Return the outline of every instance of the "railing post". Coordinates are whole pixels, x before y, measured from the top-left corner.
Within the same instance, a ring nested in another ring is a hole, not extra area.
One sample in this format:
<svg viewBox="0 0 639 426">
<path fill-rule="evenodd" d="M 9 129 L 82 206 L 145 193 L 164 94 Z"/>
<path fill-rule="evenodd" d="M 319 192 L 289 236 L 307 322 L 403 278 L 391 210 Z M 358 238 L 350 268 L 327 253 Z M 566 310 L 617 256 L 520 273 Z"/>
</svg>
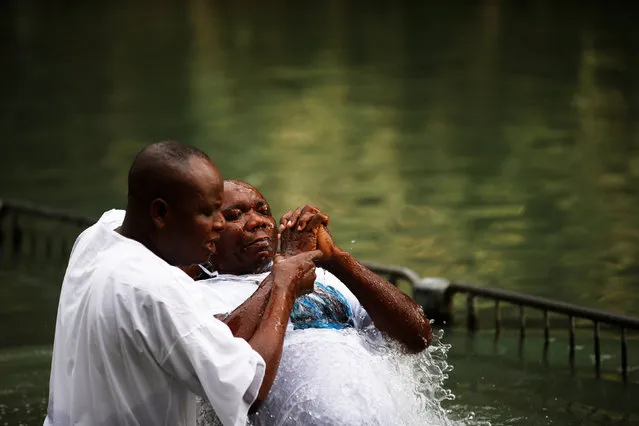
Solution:
<svg viewBox="0 0 639 426">
<path fill-rule="evenodd" d="M 499 338 L 501 326 L 501 317 L 500 304 L 500 300 L 496 298 L 494 308 L 495 331 L 494 339 L 496 340 Z"/>
<path fill-rule="evenodd" d="M 394 273 L 390 273 L 388 277 L 388 281 L 396 287 L 397 287 L 397 285 L 399 277 L 398 275 Z"/>
<path fill-rule="evenodd" d="M 474 300 L 475 296 L 469 292 L 467 295 L 467 329 L 470 331 L 477 331 L 477 316 L 475 311 Z"/>
<path fill-rule="evenodd" d="M 19 221 L 17 212 L 14 211 L 12 217 L 12 249 L 14 257 L 13 258 L 14 260 L 20 257 L 23 245 L 23 231 L 20 225 L 20 221 Z"/>
<path fill-rule="evenodd" d="M 423 307 L 424 312 L 429 319 L 435 320 L 435 322 L 442 324 L 450 325 L 453 319 L 452 312 L 452 294 L 448 291 L 450 282 L 448 280 L 440 278 L 424 278 L 414 283 L 413 294 L 414 300 Z"/>
<path fill-rule="evenodd" d="M 549 314 L 546 308 L 543 312 L 544 324 L 544 337 L 543 358 L 544 364 L 548 365 L 548 352 L 550 340 L 549 331 L 550 327 Z"/>
<path fill-rule="evenodd" d="M 6 240 L 6 236 L 5 225 L 5 219 L 7 218 L 9 209 L 4 203 L 2 199 L 0 199 L 0 260 L 1 262 L 5 252 L 4 249 L 4 244 Z"/>
<path fill-rule="evenodd" d="M 519 316 L 520 325 L 519 323 L 520 331 L 519 329 L 520 340 L 523 340 L 525 337 L 526 320 L 525 311 L 524 305 L 520 305 L 519 308 L 520 313 Z"/>
<path fill-rule="evenodd" d="M 575 320 L 574 316 L 569 316 L 569 361 L 571 373 L 574 373 L 575 365 Z"/>
<path fill-rule="evenodd" d="M 598 321 L 594 321 L 593 324 L 594 351 L 595 353 L 595 367 L 596 377 L 599 378 L 601 371 L 601 362 L 600 339 L 600 329 Z"/>
<path fill-rule="evenodd" d="M 624 383 L 628 381 L 628 367 L 627 346 L 626 327 L 621 327 L 620 331 L 621 353 L 621 372 Z"/>
</svg>

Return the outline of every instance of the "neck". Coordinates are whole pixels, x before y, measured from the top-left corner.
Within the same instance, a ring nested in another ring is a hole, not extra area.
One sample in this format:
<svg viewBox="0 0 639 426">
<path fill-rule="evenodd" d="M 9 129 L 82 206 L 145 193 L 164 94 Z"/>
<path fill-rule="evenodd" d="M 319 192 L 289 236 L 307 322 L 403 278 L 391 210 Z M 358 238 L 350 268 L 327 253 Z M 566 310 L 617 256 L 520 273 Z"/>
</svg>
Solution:
<svg viewBox="0 0 639 426">
<path fill-rule="evenodd" d="M 239 268 L 228 269 L 221 265 L 216 265 L 211 269 L 221 274 L 234 275 L 240 276 L 241 275 L 247 275 L 258 274 L 271 271 L 274 261 L 270 260 L 263 264 L 256 267 L 252 270 L 248 270 Z"/>
<path fill-rule="evenodd" d="M 270 261 L 259 267 L 255 269 L 254 274 L 257 274 L 271 271 L 273 265 L 273 261 Z"/>
<path fill-rule="evenodd" d="M 140 220 L 136 219 L 135 215 L 131 214 L 127 208 L 127 210 L 122 224 L 116 231 L 125 237 L 136 241 L 144 245 L 148 249 L 160 257 L 149 231 L 149 227 Z"/>
</svg>

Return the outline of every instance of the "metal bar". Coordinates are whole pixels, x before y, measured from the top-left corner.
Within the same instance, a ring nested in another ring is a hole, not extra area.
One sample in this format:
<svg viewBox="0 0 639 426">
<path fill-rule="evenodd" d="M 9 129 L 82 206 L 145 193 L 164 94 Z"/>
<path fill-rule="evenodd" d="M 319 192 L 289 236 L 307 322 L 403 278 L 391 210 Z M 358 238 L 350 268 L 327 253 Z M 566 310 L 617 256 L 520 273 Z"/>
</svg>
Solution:
<svg viewBox="0 0 639 426">
<path fill-rule="evenodd" d="M 549 314 L 548 310 L 544 310 L 543 312 L 544 324 L 544 346 L 548 348 L 550 336 L 549 335 L 550 324 L 549 319 Z"/>
<path fill-rule="evenodd" d="M 7 235 L 4 224 L 5 219 L 8 215 L 9 209 L 3 202 L 0 198 L 0 261 L 4 255 L 4 244 L 6 240 L 6 235 Z"/>
<path fill-rule="evenodd" d="M 549 330 L 550 326 L 549 319 L 549 314 L 548 310 L 544 310 L 543 312 L 544 324 L 544 336 L 543 357 L 543 361 L 546 366 L 548 363 L 548 352 L 550 339 L 549 336 Z"/>
<path fill-rule="evenodd" d="M 499 300 L 495 300 L 494 314 L 495 318 L 495 339 L 499 338 L 500 333 L 501 317 L 500 302 Z"/>
<path fill-rule="evenodd" d="M 569 360 L 571 371 L 574 370 L 575 347 L 575 321 L 573 316 L 569 316 Z"/>
<path fill-rule="evenodd" d="M 388 279 L 389 282 L 395 286 L 397 286 L 398 279 L 401 277 L 398 274 L 394 273 L 390 273 Z"/>
<path fill-rule="evenodd" d="M 524 339 L 525 337 L 525 327 L 526 321 L 524 304 L 519 306 L 520 311 L 519 315 L 520 327 L 520 339 Z"/>
<path fill-rule="evenodd" d="M 409 268 L 392 265 L 387 265 L 379 264 L 371 262 L 364 262 L 364 265 L 375 273 L 389 276 L 392 274 L 394 274 L 401 278 L 408 280 L 412 285 L 421 279 L 421 277 Z"/>
<path fill-rule="evenodd" d="M 53 219 L 65 222 L 76 224 L 82 226 L 91 226 L 95 221 L 94 219 L 88 216 L 70 213 L 55 209 L 38 206 L 23 201 L 11 200 L 5 200 L 2 205 L 8 207 L 15 212 L 18 213 L 30 215 L 36 217 L 41 217 L 49 219 Z"/>
<path fill-rule="evenodd" d="M 477 328 L 477 320 L 475 311 L 474 306 L 474 295 L 468 293 L 467 298 L 467 329 L 470 331 L 475 331 Z"/>
<path fill-rule="evenodd" d="M 627 382 L 628 376 L 628 369 L 627 350 L 626 329 L 623 327 L 621 327 L 621 368 L 623 380 Z"/>
<path fill-rule="evenodd" d="M 600 378 L 601 366 L 600 340 L 599 328 L 599 324 L 596 320 L 593 323 L 594 353 L 595 351 L 595 368 L 596 376 Z"/>
<path fill-rule="evenodd" d="M 14 255 L 19 255 L 22 249 L 23 237 L 23 232 L 20 226 L 19 220 L 18 219 L 18 215 L 14 212 L 12 219 L 12 247 Z"/>
<path fill-rule="evenodd" d="M 626 328 L 639 329 L 639 318 L 627 316 L 579 306 L 567 303 L 525 294 L 518 293 L 501 289 L 478 287 L 473 285 L 454 282 L 451 282 L 447 290 L 450 294 L 459 292 L 473 295 L 477 297 L 482 297 L 509 302 L 515 304 L 563 314 L 601 322 Z"/>
</svg>

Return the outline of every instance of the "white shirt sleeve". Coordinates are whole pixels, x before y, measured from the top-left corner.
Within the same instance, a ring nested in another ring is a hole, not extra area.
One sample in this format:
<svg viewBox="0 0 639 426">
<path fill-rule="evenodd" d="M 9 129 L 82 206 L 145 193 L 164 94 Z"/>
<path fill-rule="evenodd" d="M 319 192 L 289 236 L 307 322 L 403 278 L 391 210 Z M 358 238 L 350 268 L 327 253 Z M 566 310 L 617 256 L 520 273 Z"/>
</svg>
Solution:
<svg viewBox="0 0 639 426">
<path fill-rule="evenodd" d="M 226 325 L 214 317 L 215 307 L 211 310 L 211 300 L 206 298 L 199 285 L 173 273 L 173 280 L 166 276 L 166 270 L 162 280 L 156 280 L 156 286 L 132 287 L 118 293 L 117 301 L 121 330 L 134 330 L 134 334 L 121 337 L 136 340 L 140 350 L 148 350 L 160 367 L 170 376 L 183 383 L 194 393 L 208 400 L 224 425 L 246 424 L 248 410 L 256 398 L 264 376 L 265 363 L 261 356 L 243 339 L 234 337 Z"/>
<path fill-rule="evenodd" d="M 242 424 L 246 422 L 246 416 L 250 407 L 256 399 L 264 376 L 265 363 L 258 353 L 252 350 L 246 341 L 233 337 L 228 327 L 213 317 L 208 323 L 204 323 L 179 339 L 170 350 L 160 366 L 169 374 L 184 382 L 192 392 L 208 400 L 223 424 Z"/>
</svg>

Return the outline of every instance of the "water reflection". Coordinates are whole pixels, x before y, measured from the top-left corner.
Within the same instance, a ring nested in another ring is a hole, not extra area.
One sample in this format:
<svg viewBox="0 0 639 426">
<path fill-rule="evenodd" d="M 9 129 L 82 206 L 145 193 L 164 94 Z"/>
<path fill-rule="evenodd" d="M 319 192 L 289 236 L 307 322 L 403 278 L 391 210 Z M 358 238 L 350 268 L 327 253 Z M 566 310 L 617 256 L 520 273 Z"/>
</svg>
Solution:
<svg viewBox="0 0 639 426">
<path fill-rule="evenodd" d="M 3 3 L 0 8 L 2 114 L 0 128 L 5 138 L 0 164 L 0 194 L 97 215 L 103 209 L 125 205 L 125 175 L 132 155 L 146 142 L 174 137 L 197 145 L 211 154 L 225 176 L 245 179 L 261 188 L 280 214 L 298 203 L 313 202 L 329 212 L 336 241 L 364 259 L 407 265 L 422 275 L 441 276 L 518 290 L 639 316 L 639 204 L 638 61 L 639 33 L 634 29 L 633 6 L 621 7 L 604 2 L 511 2 L 488 0 L 451 5 L 420 2 L 276 2 L 222 1 L 155 2 L 153 7 L 121 2 L 97 2 L 64 7 L 35 0 Z M 37 344 L 50 341 L 50 330 L 40 327 L 55 308 L 55 280 L 44 280 L 42 295 L 34 302 L 34 286 L 23 286 L 23 276 L 7 280 L 0 308 L 10 322 L 20 315 L 30 318 L 29 337 L 10 341 Z"/>
<path fill-rule="evenodd" d="M 632 54 L 638 36 L 592 5 L 565 21 L 571 10 L 548 3 L 534 8 L 487 1 L 463 8 L 401 4 L 362 9 L 357 3 L 325 2 L 306 9 L 287 1 L 275 6 L 193 0 L 181 5 L 161 1 L 153 11 L 134 5 L 85 5 L 72 11 L 31 3 L 10 4 L 3 28 L 11 43 L 1 85 L 7 94 L 1 128 L 9 138 L 2 161 L 2 194 L 94 213 L 110 206 L 123 206 L 128 159 L 147 141 L 174 137 L 194 143 L 210 152 L 226 176 L 246 179 L 263 188 L 279 212 L 303 202 L 315 202 L 332 214 L 334 232 L 340 244 L 355 240 L 354 253 L 372 260 L 406 264 L 422 274 L 439 275 L 517 289 L 630 313 L 638 313 L 631 287 L 637 283 L 639 220 L 636 215 L 639 160 L 636 125 L 637 63 Z"/>
</svg>

